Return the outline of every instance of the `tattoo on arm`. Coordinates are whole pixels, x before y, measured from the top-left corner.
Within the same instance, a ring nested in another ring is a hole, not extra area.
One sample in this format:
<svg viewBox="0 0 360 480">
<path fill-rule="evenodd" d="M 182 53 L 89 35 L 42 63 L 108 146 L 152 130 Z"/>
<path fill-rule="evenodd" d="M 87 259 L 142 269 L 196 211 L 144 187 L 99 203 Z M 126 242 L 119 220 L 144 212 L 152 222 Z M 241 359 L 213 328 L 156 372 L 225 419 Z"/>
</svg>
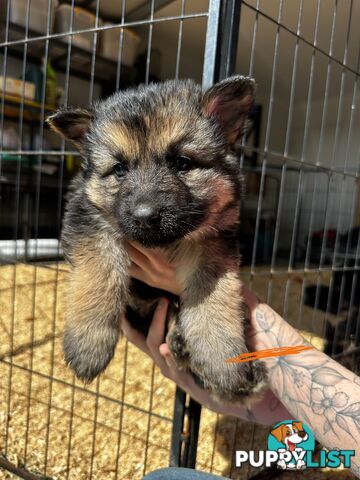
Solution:
<svg viewBox="0 0 360 480">
<path fill-rule="evenodd" d="M 333 448 L 340 443 L 343 448 L 356 449 L 360 432 L 360 378 L 356 376 L 318 350 L 313 349 L 298 355 L 292 355 L 271 358 L 268 362 L 269 375 L 271 387 L 282 402 L 294 416 L 309 424 L 316 431 L 319 441 L 328 447 Z M 255 315 L 256 329 L 256 336 L 266 338 L 268 343 L 274 347 L 295 345 L 299 343 L 299 334 L 291 327 L 276 319 L 276 314 L 269 308 L 260 304 L 256 309 Z M 356 475 L 360 475 L 360 454 L 358 450 L 352 464 L 352 469 Z"/>
</svg>

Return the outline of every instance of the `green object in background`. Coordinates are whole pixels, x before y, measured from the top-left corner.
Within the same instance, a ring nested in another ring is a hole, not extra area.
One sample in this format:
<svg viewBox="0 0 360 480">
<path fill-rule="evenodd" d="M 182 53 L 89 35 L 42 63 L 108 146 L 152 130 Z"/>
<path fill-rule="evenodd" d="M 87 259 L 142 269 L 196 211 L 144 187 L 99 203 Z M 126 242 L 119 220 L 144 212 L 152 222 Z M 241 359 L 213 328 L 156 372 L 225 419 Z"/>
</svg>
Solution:
<svg viewBox="0 0 360 480">
<path fill-rule="evenodd" d="M 43 73 L 41 68 L 35 66 L 33 67 L 32 67 L 26 71 L 25 80 L 35 84 L 35 100 L 40 103 L 41 103 L 42 99 L 43 81 Z"/>
<path fill-rule="evenodd" d="M 42 59 L 42 67 L 33 67 L 27 70 L 26 74 L 25 79 L 35 84 L 36 87 L 35 92 L 35 100 L 40 103 L 42 102 L 43 90 L 43 84 L 45 73 L 46 73 L 45 103 L 49 105 L 56 105 L 57 101 L 57 80 L 56 73 L 48 59 L 46 66 L 44 56 Z"/>
<path fill-rule="evenodd" d="M 44 57 L 43 60 L 43 72 L 46 72 L 46 81 L 45 102 L 49 105 L 56 105 L 57 95 L 57 84 L 56 73 L 51 64 L 49 60 L 47 61 L 46 68 L 45 69 L 44 61 Z"/>
<path fill-rule="evenodd" d="M 65 156 L 65 160 L 66 170 L 69 172 L 73 172 L 75 168 L 74 156 L 70 154 Z"/>
<path fill-rule="evenodd" d="M 65 156 L 65 167 L 67 172 L 72 174 L 77 172 L 81 167 L 81 159 L 80 157 L 70 154 Z"/>
<path fill-rule="evenodd" d="M 5 162 L 18 162 L 30 164 L 34 164 L 38 163 L 38 158 L 35 156 L 15 155 L 5 153 L 1 153 L 0 156 L 0 161 Z"/>
</svg>

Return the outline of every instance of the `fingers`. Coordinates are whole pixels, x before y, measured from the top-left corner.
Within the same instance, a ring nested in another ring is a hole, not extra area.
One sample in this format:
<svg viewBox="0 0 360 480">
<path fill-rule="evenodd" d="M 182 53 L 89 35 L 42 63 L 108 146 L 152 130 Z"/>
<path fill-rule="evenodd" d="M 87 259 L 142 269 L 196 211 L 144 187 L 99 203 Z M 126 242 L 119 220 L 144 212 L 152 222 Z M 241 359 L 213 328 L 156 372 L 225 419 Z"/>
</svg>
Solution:
<svg viewBox="0 0 360 480">
<path fill-rule="evenodd" d="M 160 354 L 164 359 L 166 363 L 169 368 L 177 369 L 178 368 L 174 359 L 173 358 L 168 346 L 166 343 L 164 343 L 160 345 L 159 350 Z"/>
<path fill-rule="evenodd" d="M 130 323 L 124 318 L 122 320 L 122 331 L 128 340 L 152 358 L 164 374 L 168 375 L 166 358 L 170 365 L 176 367 L 175 362 L 168 358 L 171 357 L 170 352 L 166 344 L 164 344 L 167 348 L 167 355 L 165 360 L 165 358 L 160 352 L 159 347 L 163 344 L 165 335 L 167 313 L 169 302 L 166 298 L 161 298 L 155 310 L 149 332 L 146 338 L 138 331 L 131 327 Z"/>
<path fill-rule="evenodd" d="M 155 286 L 160 281 L 156 279 L 160 276 L 163 277 L 168 271 L 170 267 L 166 265 L 167 266 L 162 267 L 157 259 L 158 253 L 154 253 L 148 249 L 144 249 L 143 247 L 133 246 L 133 244 L 127 243 L 127 249 L 132 263 L 130 267 L 129 272 L 132 277 L 144 282 L 151 286 Z"/>
<path fill-rule="evenodd" d="M 164 342 L 166 323 L 167 313 L 169 302 L 166 298 L 161 298 L 155 310 L 152 321 L 146 341 L 147 346 L 154 360 L 161 369 L 163 369 L 165 365 L 165 361 L 159 350 L 160 345 Z"/>
<path fill-rule="evenodd" d="M 185 372 L 179 370 L 177 365 L 170 351 L 168 346 L 164 341 L 166 326 L 167 314 L 169 302 L 166 298 L 161 298 L 155 310 L 149 332 L 146 338 L 140 333 L 131 327 L 130 323 L 126 319 L 122 319 L 122 329 L 124 334 L 128 340 L 139 348 L 153 359 L 153 360 L 160 369 L 164 376 L 170 378 L 180 385 L 186 386 L 191 380 L 191 375 Z"/>
<path fill-rule="evenodd" d="M 157 249 L 152 249 L 146 248 L 139 244 L 134 242 L 128 242 L 131 249 L 130 258 L 139 266 L 143 268 L 147 268 L 149 270 L 155 269 L 160 271 L 172 269 L 173 267 L 170 265 L 168 260 L 163 252 Z M 132 257 L 132 253 L 134 254 L 134 258 Z"/>
<path fill-rule="evenodd" d="M 196 385 L 192 376 L 189 372 L 179 369 L 170 351 L 168 346 L 164 341 L 167 313 L 169 302 L 166 298 L 161 298 L 155 310 L 149 332 L 147 338 L 132 328 L 128 321 L 124 317 L 122 320 L 122 329 L 124 334 L 130 342 L 134 344 L 152 358 L 161 371 L 164 376 L 172 380 L 199 402 L 203 404 L 213 411 L 220 411 L 218 405 L 214 404 L 208 393 Z"/>
<path fill-rule="evenodd" d="M 191 394 L 193 389 L 195 385 L 192 375 L 187 371 L 181 370 L 176 363 L 171 353 L 167 344 L 163 342 L 159 348 L 160 355 L 162 356 L 167 367 L 166 376 L 174 381 L 179 386 L 185 391 Z"/>
<path fill-rule="evenodd" d="M 161 355 L 163 355 L 165 357 L 171 356 L 171 353 L 167 343 L 162 343 L 159 348 Z"/>
<path fill-rule="evenodd" d="M 170 264 L 164 252 L 159 249 L 152 249 L 146 248 L 134 242 L 127 242 L 127 248 L 131 262 L 129 272 L 132 277 L 145 283 L 150 286 L 162 289 L 170 292 L 176 295 L 180 295 L 184 288 L 180 281 L 176 278 L 176 270 L 175 266 Z"/>
<path fill-rule="evenodd" d="M 134 263 L 132 263 L 129 269 L 129 273 L 131 277 L 141 281 L 148 284 L 148 285 L 153 286 L 148 276 L 144 270 Z"/>
<path fill-rule="evenodd" d="M 132 262 L 142 269 L 149 270 L 150 270 L 151 267 L 148 256 L 143 253 L 145 252 L 140 251 L 137 247 L 135 248 L 131 243 L 127 242 L 127 249 Z"/>
<path fill-rule="evenodd" d="M 139 332 L 133 328 L 131 326 L 128 321 L 124 317 L 121 322 L 121 325 L 123 333 L 128 340 L 148 355 L 151 356 L 151 354 L 148 347 L 146 342 L 146 338 Z"/>
</svg>

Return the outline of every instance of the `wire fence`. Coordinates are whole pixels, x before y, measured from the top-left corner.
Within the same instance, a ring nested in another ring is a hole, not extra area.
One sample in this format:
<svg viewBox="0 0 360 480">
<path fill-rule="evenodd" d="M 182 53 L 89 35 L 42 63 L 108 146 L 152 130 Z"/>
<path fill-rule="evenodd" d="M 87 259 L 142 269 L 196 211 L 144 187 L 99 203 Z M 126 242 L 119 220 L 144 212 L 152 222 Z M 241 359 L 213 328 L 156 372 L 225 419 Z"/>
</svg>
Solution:
<svg viewBox="0 0 360 480">
<path fill-rule="evenodd" d="M 24 478 L 81 479 L 112 478 L 141 479 L 145 473 L 170 463 L 188 465 L 235 479 L 251 478 L 257 471 L 235 469 L 234 454 L 237 449 L 262 449 L 268 430 L 202 409 L 192 402 L 157 370 L 147 357 L 123 340 L 107 372 L 89 387 L 79 383 L 63 363 L 61 341 L 68 267 L 64 264 L 59 239 L 66 189 L 79 161 L 77 152 L 49 132 L 43 122 L 56 103 L 86 105 L 128 86 L 166 79 L 192 77 L 206 87 L 234 72 L 254 76 L 259 84 L 251 132 L 238 154 L 248 187 L 243 202 L 241 236 L 243 264 L 241 271 L 243 281 L 305 335 L 308 340 L 355 371 L 359 368 L 360 328 L 360 280 L 358 276 L 360 253 L 360 182 L 359 95 L 358 90 L 360 5 L 356 2 L 322 1 L 240 0 L 113 1 L 8 0 L 1 3 L 0 59 L 1 76 L 36 83 L 32 99 L 24 82 L 19 83 L 15 94 L 2 86 L 0 113 L 0 193 L 1 197 L 0 294 L 0 478 L 10 478 L 10 471 Z M 104 52 L 104 33 L 114 33 L 116 48 L 110 59 Z M 128 59 L 136 43 L 138 55 Z M 51 85 L 56 71 L 56 92 Z"/>
<path fill-rule="evenodd" d="M 241 1 L 241 11 L 237 61 L 235 71 L 254 76 L 259 81 L 258 100 L 262 107 L 260 139 L 256 146 L 248 144 L 241 160 L 244 169 L 248 174 L 248 189 L 244 200 L 242 222 L 252 218 L 252 225 L 245 228 L 247 242 L 251 241 L 241 273 L 243 280 L 278 312 L 305 335 L 309 341 L 354 371 L 359 371 L 360 311 L 359 307 L 360 201 L 359 191 L 360 153 L 357 131 L 359 127 L 359 37 L 355 25 L 360 13 L 357 2 L 264 1 Z M 232 478 L 250 478 L 259 472 L 252 468 L 245 474 L 234 467 L 235 450 L 266 449 L 267 429 L 237 421 L 236 425 L 220 416 L 216 424 L 212 458 L 222 456 L 231 459 L 222 472 Z M 256 163 L 251 153 L 256 153 Z"/>
</svg>

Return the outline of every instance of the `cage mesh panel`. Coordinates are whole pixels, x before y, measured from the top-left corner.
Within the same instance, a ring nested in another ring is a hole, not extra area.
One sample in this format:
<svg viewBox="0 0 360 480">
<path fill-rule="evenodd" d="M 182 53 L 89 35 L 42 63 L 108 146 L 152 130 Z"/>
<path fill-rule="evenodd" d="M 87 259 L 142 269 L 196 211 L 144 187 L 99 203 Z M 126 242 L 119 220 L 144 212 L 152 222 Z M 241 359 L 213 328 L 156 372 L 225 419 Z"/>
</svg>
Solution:
<svg viewBox="0 0 360 480">
<path fill-rule="evenodd" d="M 252 252 L 249 264 L 242 267 L 241 273 L 243 281 L 293 325 L 302 331 L 309 341 L 354 371 L 358 371 L 360 319 L 358 296 L 359 248 L 360 236 L 345 235 L 359 225 L 359 141 L 356 135 L 359 119 L 358 77 L 359 73 L 359 44 L 355 23 L 359 6 L 354 2 L 315 2 L 249 1 L 242 1 L 236 73 L 247 73 L 262 81 L 258 86 L 258 100 L 263 108 L 260 145 L 257 149 L 258 163 L 256 167 L 249 166 L 243 154 L 240 161 L 245 171 L 257 171 L 259 183 L 256 195 L 256 214 Z M 198 464 L 206 462 L 211 471 L 236 479 L 250 478 L 258 473 L 258 469 L 234 468 L 235 450 L 264 450 L 269 429 L 239 420 L 235 423 L 220 415 L 204 428 L 209 419 L 202 420 Z M 269 201 L 273 209 L 273 239 L 266 262 L 258 260 L 263 231 L 261 217 L 269 211 Z M 208 441 L 209 430 L 214 438 L 211 462 L 201 450 L 201 445 Z M 314 232 L 334 231 L 331 247 L 325 234 L 321 237 L 315 247 Z M 311 307 L 307 303 L 310 288 L 314 288 Z M 246 145 L 247 151 L 255 151 L 251 145 Z M 323 298 L 324 289 L 329 293 Z"/>
<path fill-rule="evenodd" d="M 68 269 L 61 260 L 44 263 L 27 262 L 19 243 L 14 243 L 12 256 L 2 257 L 0 299 L 2 307 L 1 336 L 6 336 L 1 353 L 1 454 L 17 465 L 23 465 L 36 475 L 62 479 L 83 478 L 142 478 L 145 473 L 159 467 L 168 465 L 173 409 L 174 385 L 163 377 L 149 359 L 123 340 L 111 371 L 90 386 L 82 386 L 63 364 L 61 349 L 61 331 L 63 326 L 64 291 Z M 50 28 L 51 1 L 47 1 L 47 29 L 45 33 L 32 32 L 28 25 L 32 2 L 26 1 L 26 26 L 14 40 L 9 20 L 10 2 L 6 5 L 0 45 L 2 76 L 19 74 L 22 78 L 36 56 L 52 60 L 60 44 L 63 60 L 58 72 L 58 83 L 63 89 L 63 105 L 76 104 L 76 83 L 80 83 L 86 105 L 100 97 L 103 64 L 98 52 L 99 34 L 107 28 L 99 23 L 101 2 L 94 2 L 94 27 L 86 31 L 92 35 L 92 49 L 86 56 L 87 64 L 83 74 L 79 75 L 79 49 L 73 40 L 81 34 L 74 27 L 75 1 L 71 1 L 70 31 L 55 35 Z M 9 192 L 1 182 L 2 198 L 12 202 L 10 239 L 24 238 L 22 221 L 32 219 L 31 239 L 41 238 L 41 210 L 46 202 L 46 178 L 39 167 L 33 174 L 34 202 L 24 210 L 23 201 L 23 185 L 28 176 L 23 163 L 24 158 L 36 159 L 38 166 L 49 157 L 58 159 L 58 172 L 55 178 L 55 217 L 51 221 L 59 232 L 63 210 L 63 195 L 66 189 L 65 164 L 68 154 L 78 155 L 64 140 L 53 149 L 45 138 L 44 120 L 50 112 L 46 102 L 46 72 L 36 117 L 30 127 L 39 134 L 35 146 L 27 144 L 29 124 L 26 114 L 28 106 L 23 91 L 19 103 L 19 111 L 14 123 L 19 134 L 17 146 L 4 147 L 1 140 L 1 151 L 17 156 L 13 187 Z M 160 44 L 159 30 L 170 27 L 178 30 L 176 44 L 168 46 L 174 62 L 167 76 L 178 78 L 183 67 L 181 51 L 183 39 L 187 40 L 187 22 L 197 22 L 204 49 L 207 14 L 207 2 L 198 10 L 182 0 L 166 15 L 167 2 L 152 1 L 150 10 L 145 9 L 140 20 L 128 20 L 134 7 L 124 2 L 117 2 L 119 15 L 114 27 L 119 33 L 118 55 L 111 81 L 111 91 L 116 91 L 128 80 L 122 62 L 123 51 L 127 48 L 123 27 L 128 26 L 140 32 L 146 57 L 143 77 L 136 80 L 146 83 L 151 79 L 153 38 Z M 3 127 L 9 122 L 6 93 L 1 92 L 1 135 L 3 140 Z M 35 257 L 41 247 L 35 243 Z M 8 475 L 1 469 L 0 478 Z M 2 172 L 7 172 L 1 161 Z"/>
<path fill-rule="evenodd" d="M 262 107 L 260 143 L 257 148 L 249 141 L 239 159 L 246 175 L 257 175 L 253 192 L 248 176 L 248 203 L 252 203 L 252 246 L 241 272 L 242 280 L 313 343 L 355 371 L 358 367 L 360 334 L 359 283 L 360 237 L 345 234 L 360 224 L 359 200 L 360 146 L 356 134 L 359 123 L 359 46 L 356 20 L 360 12 L 357 2 L 285 0 L 242 0 L 236 72 L 251 75 L 258 79 L 258 102 Z M 139 478 L 158 467 L 168 465 L 174 389 L 147 357 L 123 340 L 111 365 L 104 375 L 90 386 L 81 385 L 63 364 L 61 345 L 65 288 L 68 269 L 61 259 L 60 243 L 22 247 L 18 239 L 44 239 L 43 210 L 50 201 L 48 179 L 40 167 L 49 159 L 56 161 L 57 171 L 51 186 L 52 220 L 48 226 L 53 238 L 58 238 L 63 210 L 63 198 L 67 186 L 66 167 L 69 155 L 78 156 L 69 144 L 49 142 L 44 120 L 51 110 L 46 103 L 46 70 L 39 103 L 35 109 L 26 101 L 24 87 L 19 102 L 10 104 L 7 95 L 1 91 L 0 152 L 15 156 L 10 181 L 4 181 L 7 165 L 0 159 L 1 226 L 13 252 L 0 257 L 0 338 L 5 339 L 0 347 L 0 453 L 16 465 L 25 465 L 30 472 L 58 479 Z M 46 3 L 46 32 L 34 32 L 30 27 L 32 0 L 25 1 L 24 28 L 15 28 L 10 21 L 10 0 L 0 5 L 2 20 L 0 39 L 1 75 L 25 77 L 29 65 L 58 58 L 57 80 L 63 91 L 62 104 L 76 104 L 79 93 L 85 105 L 134 81 L 122 61 L 127 42 L 123 27 L 132 28 L 140 34 L 143 59 L 140 82 L 151 81 L 159 52 L 163 53 L 162 78 L 185 78 L 191 69 L 201 82 L 204 54 L 214 55 L 216 43 L 205 45 L 209 8 L 218 8 L 219 2 L 177 0 L 173 2 L 116 0 L 117 18 L 113 26 L 101 24 L 102 0 L 93 0 L 94 26 L 88 29 L 74 29 L 75 0 L 66 2 L 71 6 L 70 31 L 53 33 L 50 20 L 51 0 Z M 256 450 L 263 448 L 269 430 L 203 409 L 197 455 L 197 468 L 237 479 L 249 478 L 258 471 L 250 468 L 239 470 L 234 467 L 235 449 Z M 111 28 L 119 32 L 117 60 L 110 65 L 99 54 L 100 33 Z M 192 48 L 191 31 L 196 28 L 201 50 L 199 64 L 191 65 Z M 4 147 L 4 127 L 10 122 L 19 134 L 15 145 Z M 92 34 L 92 48 L 85 56 L 76 43 L 82 33 Z M 44 247 L 60 260 L 48 262 L 33 261 Z M 247 154 L 257 154 L 257 165 L 249 165 Z M 312 235 L 322 231 L 332 230 L 332 237 Z M 32 182 L 32 197 L 26 193 L 27 182 Z M 312 286 L 312 307 L 307 304 L 309 292 Z M 15 106 L 16 114 L 10 115 L 9 105 Z M 29 176 L 28 164 L 37 166 Z M 0 478 L 9 478 L 1 469 Z"/>
</svg>

